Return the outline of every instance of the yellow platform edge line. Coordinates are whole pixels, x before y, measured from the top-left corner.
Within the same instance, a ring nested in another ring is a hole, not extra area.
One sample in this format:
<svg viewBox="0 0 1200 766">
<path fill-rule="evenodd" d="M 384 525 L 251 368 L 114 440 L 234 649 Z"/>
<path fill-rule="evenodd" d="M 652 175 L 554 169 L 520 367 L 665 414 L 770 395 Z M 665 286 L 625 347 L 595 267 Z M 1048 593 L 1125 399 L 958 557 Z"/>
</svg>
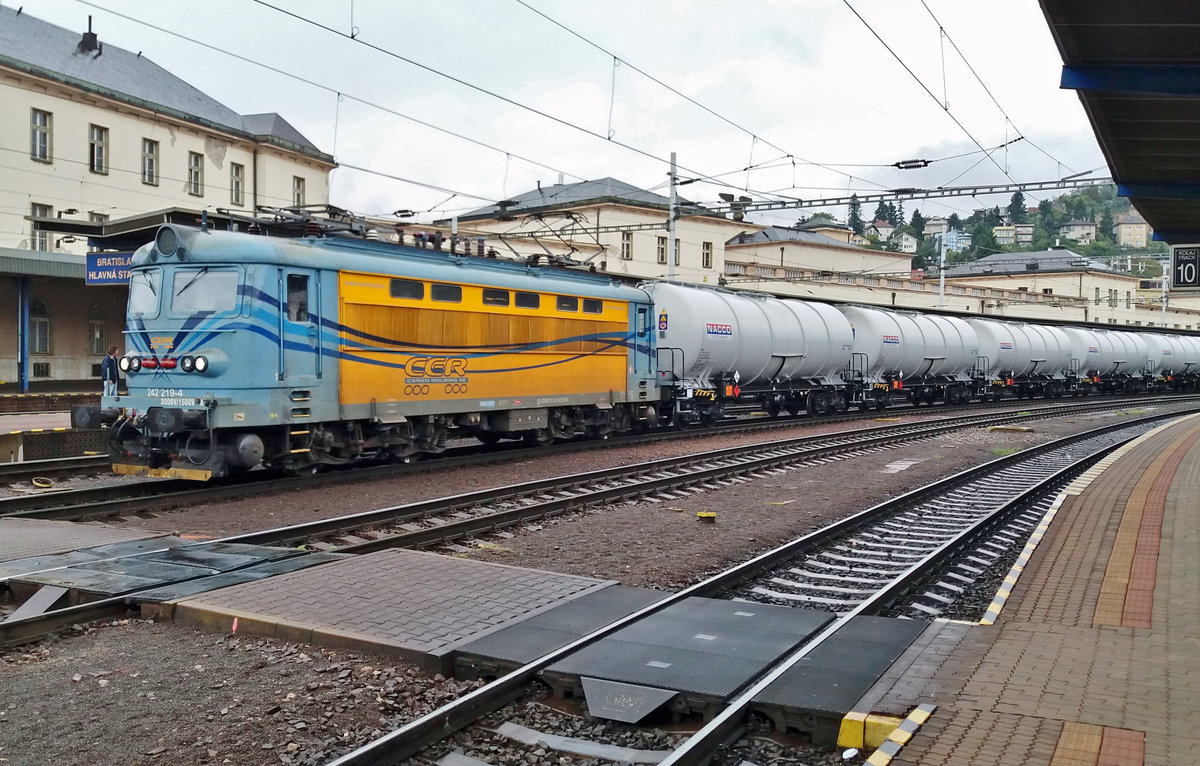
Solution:
<svg viewBox="0 0 1200 766">
<path fill-rule="evenodd" d="M 903 747 L 936 710 L 936 705 L 930 704 L 921 704 L 916 708 L 888 734 L 887 738 L 883 741 L 867 759 L 866 763 L 872 766 L 887 766 L 899 753 Z"/>
</svg>

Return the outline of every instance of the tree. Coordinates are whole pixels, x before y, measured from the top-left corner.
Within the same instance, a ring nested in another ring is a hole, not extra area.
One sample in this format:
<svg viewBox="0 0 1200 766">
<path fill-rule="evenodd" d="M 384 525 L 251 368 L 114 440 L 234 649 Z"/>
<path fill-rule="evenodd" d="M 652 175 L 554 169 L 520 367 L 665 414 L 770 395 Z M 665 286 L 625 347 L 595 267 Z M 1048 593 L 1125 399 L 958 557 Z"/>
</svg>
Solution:
<svg viewBox="0 0 1200 766">
<path fill-rule="evenodd" d="M 1022 191 L 1018 190 L 1013 193 L 1010 203 L 1007 208 L 1008 216 L 1009 223 L 1025 223 L 1028 218 L 1025 197 Z"/>
<path fill-rule="evenodd" d="M 1114 220 L 1111 211 L 1106 209 L 1101 216 L 1098 227 L 1099 236 L 1104 238 L 1115 243 L 1114 226 Z"/>
<path fill-rule="evenodd" d="M 890 215 L 892 215 L 889 203 L 881 200 L 877 205 L 873 215 L 872 223 L 881 220 L 890 220 Z"/>
<path fill-rule="evenodd" d="M 902 201 L 897 201 L 893 207 L 892 205 L 892 217 L 888 219 L 894 226 L 899 227 L 905 223 L 903 204 Z"/>
<path fill-rule="evenodd" d="M 972 257 L 976 259 L 992 255 L 1001 251 L 990 224 L 982 222 L 976 224 L 972 229 L 972 244 L 970 250 Z"/>
<path fill-rule="evenodd" d="M 957 213 L 952 213 L 947 220 L 947 225 L 949 230 L 963 230 L 963 223 L 960 217 Z"/>
<path fill-rule="evenodd" d="M 912 228 L 915 235 L 919 241 L 924 238 L 924 231 L 927 219 L 920 213 L 919 209 L 914 209 L 910 222 Z"/>
<path fill-rule="evenodd" d="M 807 219 L 810 221 L 819 220 L 836 221 L 833 215 L 827 212 L 822 212 L 815 213 Z"/>
<path fill-rule="evenodd" d="M 855 234 L 863 235 L 865 226 L 861 212 L 861 205 L 856 194 L 853 194 L 848 209 L 847 221 L 848 225 Z"/>
</svg>

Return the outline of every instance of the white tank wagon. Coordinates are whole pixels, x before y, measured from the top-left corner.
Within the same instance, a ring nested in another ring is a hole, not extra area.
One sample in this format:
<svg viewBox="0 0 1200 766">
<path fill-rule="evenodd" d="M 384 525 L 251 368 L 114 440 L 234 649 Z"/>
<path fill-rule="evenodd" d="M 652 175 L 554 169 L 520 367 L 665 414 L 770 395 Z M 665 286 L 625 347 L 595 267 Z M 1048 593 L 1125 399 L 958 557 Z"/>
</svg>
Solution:
<svg viewBox="0 0 1200 766">
<path fill-rule="evenodd" d="M 675 419 L 711 419 L 720 414 L 720 400 L 739 396 L 744 391 L 760 398 L 768 411 L 777 414 L 781 409 L 824 411 L 846 402 L 839 393 L 851 343 L 850 325 L 840 313 L 825 304 L 660 281 L 641 285 L 655 302 L 660 382 L 683 389 Z"/>
<path fill-rule="evenodd" d="M 921 374 L 926 366 L 925 338 L 913 315 L 862 306 L 850 305 L 838 307 L 849 321 L 853 334 L 853 353 L 856 359 L 851 365 L 871 383 L 888 383 Z"/>
<path fill-rule="evenodd" d="M 1069 370 L 1080 379 L 1084 381 L 1111 374 L 1115 366 L 1114 351 L 1111 339 L 1104 333 L 1081 327 L 1066 327 L 1061 328 L 1068 340 L 1071 360 Z"/>
<path fill-rule="evenodd" d="M 955 404 L 969 398 L 971 375 L 978 353 L 978 337 L 973 328 L 962 319 L 860 306 L 845 306 L 840 309 L 850 322 L 854 332 L 853 356 L 851 360 L 852 378 L 864 382 L 864 405 L 881 406 L 902 390 L 909 401 L 931 403 L 941 399 Z"/>
<path fill-rule="evenodd" d="M 1026 324 L 1024 328 L 1033 350 L 1031 357 L 1033 368 L 1029 371 L 1028 375 L 1047 377 L 1062 380 L 1070 369 L 1070 340 L 1060 328 L 1048 325 Z"/>
<path fill-rule="evenodd" d="M 978 376 L 996 382 L 1002 382 L 1012 377 L 1014 369 L 1027 367 L 1029 363 L 1024 333 L 1018 338 L 1015 334 L 1013 325 L 995 320 L 973 318 L 965 320 L 976 332 L 979 342 L 977 365 Z"/>
</svg>

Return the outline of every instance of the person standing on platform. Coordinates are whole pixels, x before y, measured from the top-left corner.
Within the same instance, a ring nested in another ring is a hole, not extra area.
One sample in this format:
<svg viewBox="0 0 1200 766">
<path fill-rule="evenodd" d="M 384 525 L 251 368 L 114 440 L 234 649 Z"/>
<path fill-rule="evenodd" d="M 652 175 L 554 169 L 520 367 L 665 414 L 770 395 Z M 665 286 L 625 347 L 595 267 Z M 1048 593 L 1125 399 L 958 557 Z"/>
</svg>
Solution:
<svg viewBox="0 0 1200 766">
<path fill-rule="evenodd" d="M 101 375 L 103 382 L 103 395 L 116 395 L 119 378 L 117 356 L 118 347 L 113 345 L 108 348 L 107 354 L 104 358 L 101 365 Z"/>
</svg>

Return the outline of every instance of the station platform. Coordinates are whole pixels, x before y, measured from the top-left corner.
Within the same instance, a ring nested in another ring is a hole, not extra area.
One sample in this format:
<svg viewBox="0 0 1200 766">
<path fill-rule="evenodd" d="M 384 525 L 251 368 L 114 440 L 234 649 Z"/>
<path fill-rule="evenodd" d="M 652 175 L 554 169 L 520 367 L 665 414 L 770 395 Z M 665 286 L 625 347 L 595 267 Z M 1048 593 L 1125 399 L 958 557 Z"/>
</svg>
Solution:
<svg viewBox="0 0 1200 766">
<path fill-rule="evenodd" d="M 88 430 L 71 429 L 70 411 L 57 412 L 47 411 L 16 414 L 0 414 L 0 462 L 12 462 L 69 457 L 104 451 L 103 433 L 100 429 Z"/>
<path fill-rule="evenodd" d="M 1157 428 L 1119 450 L 1071 485 L 1058 499 L 981 624 L 943 623 L 938 638 L 896 662 L 901 671 L 887 675 L 869 694 L 868 706 L 877 713 L 903 716 L 919 704 L 936 704 L 936 711 L 900 751 L 867 763 L 932 766 L 986 763 L 1001 766 L 1161 766 L 1200 762 L 1200 501 L 1200 416 L 1192 415 Z"/>
<path fill-rule="evenodd" d="M 25 393 L 0 393 L 0 414 L 40 413 L 45 412 L 69 412 L 71 406 L 78 404 L 97 404 L 100 400 L 101 382 L 97 380 L 93 390 L 55 391 L 48 391 Z"/>
</svg>

